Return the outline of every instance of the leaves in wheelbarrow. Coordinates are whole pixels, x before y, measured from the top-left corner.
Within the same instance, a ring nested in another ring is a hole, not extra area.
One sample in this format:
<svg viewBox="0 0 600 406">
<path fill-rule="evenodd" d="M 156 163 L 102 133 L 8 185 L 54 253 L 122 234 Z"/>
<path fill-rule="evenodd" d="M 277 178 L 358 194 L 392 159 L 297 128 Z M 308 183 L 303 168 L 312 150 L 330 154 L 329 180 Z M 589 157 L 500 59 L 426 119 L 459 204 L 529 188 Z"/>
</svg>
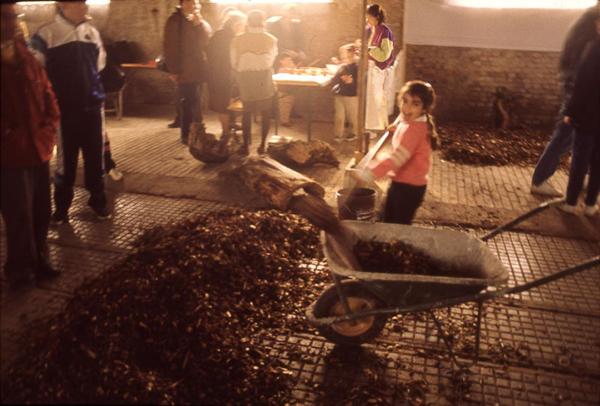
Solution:
<svg viewBox="0 0 600 406">
<path fill-rule="evenodd" d="M 137 251 L 77 291 L 62 313 L 55 319 L 30 331 L 22 355 L 9 370 L 3 400 L 9 402 L 64 403 L 235 404 L 284 404 L 290 395 L 289 372 L 274 355 L 262 347 L 266 335 L 290 329 L 301 331 L 307 328 L 303 316 L 304 309 L 314 299 L 306 287 L 323 285 L 326 276 L 310 266 L 321 255 L 317 230 L 298 216 L 273 211 L 251 212 L 237 210 L 220 212 L 168 227 L 158 227 L 146 233 L 137 243 Z"/>
<path fill-rule="evenodd" d="M 410 245 L 400 241 L 384 242 L 359 240 L 354 247 L 354 253 L 361 266 L 363 271 L 405 274 L 440 275 L 444 272 L 434 263 L 430 257 L 420 252 Z"/>
</svg>

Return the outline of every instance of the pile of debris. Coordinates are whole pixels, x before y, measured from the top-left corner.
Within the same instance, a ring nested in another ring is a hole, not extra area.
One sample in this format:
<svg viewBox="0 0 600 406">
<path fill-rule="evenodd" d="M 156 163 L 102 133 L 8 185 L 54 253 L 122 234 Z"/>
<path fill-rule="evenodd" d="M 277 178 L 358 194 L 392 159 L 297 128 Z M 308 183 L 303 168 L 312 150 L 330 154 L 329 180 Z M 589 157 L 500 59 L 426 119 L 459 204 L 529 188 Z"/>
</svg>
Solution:
<svg viewBox="0 0 600 406">
<path fill-rule="evenodd" d="M 550 132 L 546 130 L 526 128 L 510 129 L 500 129 L 468 124 L 449 123 L 438 128 L 441 141 L 441 153 L 442 159 L 460 164 L 475 165 L 491 165 L 495 166 L 512 165 L 535 165 L 550 137 Z M 566 157 L 562 164 L 566 166 Z"/>
<path fill-rule="evenodd" d="M 298 216 L 274 211 L 252 212 L 228 209 L 173 226 L 156 228 L 148 232 L 139 240 L 136 252 L 78 290 L 63 312 L 55 319 L 30 331 L 20 357 L 9 370 L 3 394 L 5 402 L 61 403 L 246 404 L 284 404 L 290 397 L 289 370 L 263 346 L 266 336 L 305 330 L 304 310 L 327 280 L 327 276 L 308 265 L 321 255 L 317 230 Z"/>
</svg>

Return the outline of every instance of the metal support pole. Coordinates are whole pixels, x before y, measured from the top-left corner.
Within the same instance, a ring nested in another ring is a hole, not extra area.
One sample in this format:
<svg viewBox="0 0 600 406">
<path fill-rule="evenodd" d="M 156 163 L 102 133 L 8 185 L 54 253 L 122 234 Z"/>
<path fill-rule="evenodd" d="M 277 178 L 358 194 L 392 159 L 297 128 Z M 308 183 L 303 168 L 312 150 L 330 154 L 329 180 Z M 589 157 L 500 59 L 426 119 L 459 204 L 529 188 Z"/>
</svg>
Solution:
<svg viewBox="0 0 600 406">
<path fill-rule="evenodd" d="M 355 163 L 358 163 L 367 151 L 368 143 L 368 137 L 365 133 L 366 101 L 366 95 L 368 60 L 368 39 L 365 28 L 366 20 L 367 1 L 363 0 L 362 5 L 362 12 L 359 14 L 361 19 L 359 24 L 360 28 L 361 47 L 360 52 L 360 60 L 358 72 L 357 89 L 358 103 L 357 136 L 355 158 Z"/>
<path fill-rule="evenodd" d="M 311 88 L 307 88 L 308 96 L 308 124 L 307 141 L 311 142 L 312 128 L 312 120 L 313 100 L 313 92 Z"/>
</svg>

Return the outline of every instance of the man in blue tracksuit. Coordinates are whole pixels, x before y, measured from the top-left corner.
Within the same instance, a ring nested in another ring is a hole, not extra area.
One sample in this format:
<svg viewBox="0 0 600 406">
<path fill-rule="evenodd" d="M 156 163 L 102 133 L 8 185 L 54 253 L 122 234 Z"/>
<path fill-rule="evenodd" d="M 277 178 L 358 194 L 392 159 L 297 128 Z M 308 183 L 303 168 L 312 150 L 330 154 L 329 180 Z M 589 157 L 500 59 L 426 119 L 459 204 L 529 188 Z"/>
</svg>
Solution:
<svg viewBox="0 0 600 406">
<path fill-rule="evenodd" d="M 61 112 L 61 126 L 58 143 L 58 152 L 54 194 L 55 208 L 52 219 L 55 224 L 68 222 L 68 212 L 72 202 L 79 150 L 83 153 L 85 185 L 90 194 L 88 204 L 100 219 L 110 218 L 104 189 L 103 176 L 103 153 L 102 108 L 105 96 L 99 73 L 105 66 L 105 53 L 99 33 L 88 21 L 86 1 L 57 2 L 57 14 L 54 21 L 41 27 L 31 40 L 32 47 L 45 66 L 56 95 Z"/>
</svg>

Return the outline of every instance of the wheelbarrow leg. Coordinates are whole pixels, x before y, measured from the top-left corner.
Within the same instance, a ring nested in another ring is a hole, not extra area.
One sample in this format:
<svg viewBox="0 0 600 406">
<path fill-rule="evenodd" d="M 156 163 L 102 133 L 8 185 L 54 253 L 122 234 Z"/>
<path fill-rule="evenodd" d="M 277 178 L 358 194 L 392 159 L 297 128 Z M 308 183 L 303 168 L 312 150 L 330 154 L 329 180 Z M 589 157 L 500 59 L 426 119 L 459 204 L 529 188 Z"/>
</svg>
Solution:
<svg viewBox="0 0 600 406">
<path fill-rule="evenodd" d="M 430 310 L 429 313 L 435 323 L 438 330 L 438 335 L 441 336 L 445 344 L 450 355 L 451 360 L 457 367 L 461 368 L 464 366 L 460 363 L 459 363 L 456 357 L 451 344 L 449 343 L 441 323 L 437 318 L 434 311 Z"/>
<path fill-rule="evenodd" d="M 478 301 L 477 304 L 477 316 L 476 335 L 475 356 L 475 362 L 476 364 L 479 360 L 480 350 L 481 327 L 482 311 L 483 301 Z"/>
</svg>

